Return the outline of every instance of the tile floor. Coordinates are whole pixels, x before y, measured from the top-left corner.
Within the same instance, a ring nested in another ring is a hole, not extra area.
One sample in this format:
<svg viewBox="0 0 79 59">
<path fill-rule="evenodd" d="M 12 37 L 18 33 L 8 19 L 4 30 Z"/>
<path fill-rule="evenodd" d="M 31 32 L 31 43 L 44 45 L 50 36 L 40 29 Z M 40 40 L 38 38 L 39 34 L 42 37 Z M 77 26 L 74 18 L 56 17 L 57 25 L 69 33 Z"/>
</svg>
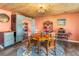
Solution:
<svg viewBox="0 0 79 59">
<path fill-rule="evenodd" d="M 79 56 L 79 44 L 74 43 L 70 43 L 69 42 L 68 47 L 63 48 L 65 49 L 65 54 L 63 55 L 68 56 Z M 17 54 L 17 50 L 18 50 L 21 45 L 22 47 L 22 44 L 20 43 L 17 44 L 11 47 L 9 47 L 3 50 L 0 50 L 0 56 L 16 56 Z"/>
</svg>

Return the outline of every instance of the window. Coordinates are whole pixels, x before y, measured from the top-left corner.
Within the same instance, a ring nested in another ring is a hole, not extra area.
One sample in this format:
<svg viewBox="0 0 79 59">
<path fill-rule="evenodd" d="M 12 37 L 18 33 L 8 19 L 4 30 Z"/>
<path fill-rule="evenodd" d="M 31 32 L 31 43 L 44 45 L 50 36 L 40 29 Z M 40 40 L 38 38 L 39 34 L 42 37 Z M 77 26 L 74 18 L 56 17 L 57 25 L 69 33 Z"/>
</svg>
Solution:
<svg viewBox="0 0 79 59">
<path fill-rule="evenodd" d="M 65 26 L 66 22 L 66 19 L 58 19 L 57 22 L 58 22 L 58 26 Z"/>
</svg>

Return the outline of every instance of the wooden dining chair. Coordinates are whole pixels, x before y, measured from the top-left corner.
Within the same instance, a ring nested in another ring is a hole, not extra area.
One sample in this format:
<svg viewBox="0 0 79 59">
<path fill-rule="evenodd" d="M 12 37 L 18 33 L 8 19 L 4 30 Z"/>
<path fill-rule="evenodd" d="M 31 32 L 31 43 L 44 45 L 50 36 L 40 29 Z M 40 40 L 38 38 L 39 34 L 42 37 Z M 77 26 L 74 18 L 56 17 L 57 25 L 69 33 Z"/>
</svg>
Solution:
<svg viewBox="0 0 79 59">
<path fill-rule="evenodd" d="M 36 33 L 32 35 L 30 39 L 29 44 L 29 45 L 31 49 L 34 45 L 36 48 L 35 49 L 39 54 L 39 40 L 40 34 L 38 33 Z"/>
<path fill-rule="evenodd" d="M 45 35 L 41 36 L 45 38 L 45 40 L 43 40 L 40 42 L 40 46 L 44 48 L 45 48 L 46 52 L 46 55 L 48 55 L 48 51 L 50 46 L 51 40 L 49 37 L 50 37 L 49 34 L 43 34 Z"/>
<path fill-rule="evenodd" d="M 53 49 L 54 53 L 55 52 L 55 48 L 56 44 L 55 45 L 55 40 L 53 40 L 50 44 L 53 44 L 51 46 L 49 45 L 49 41 L 47 40 L 46 40 L 41 43 L 43 44 L 40 44 L 40 49 L 41 47 L 45 48 L 46 52 L 47 57 L 48 56 L 49 50 L 52 49 Z"/>
</svg>

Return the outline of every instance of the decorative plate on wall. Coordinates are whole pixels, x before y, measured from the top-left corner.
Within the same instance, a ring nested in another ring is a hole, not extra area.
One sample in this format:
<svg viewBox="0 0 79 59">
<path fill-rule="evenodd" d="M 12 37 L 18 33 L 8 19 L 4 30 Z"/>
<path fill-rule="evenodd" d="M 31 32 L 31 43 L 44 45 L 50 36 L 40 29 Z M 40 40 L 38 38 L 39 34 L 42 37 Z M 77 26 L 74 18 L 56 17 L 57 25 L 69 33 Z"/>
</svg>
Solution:
<svg viewBox="0 0 79 59">
<path fill-rule="evenodd" d="M 0 14 L 0 22 L 5 23 L 9 21 L 9 16 L 5 14 Z"/>
</svg>

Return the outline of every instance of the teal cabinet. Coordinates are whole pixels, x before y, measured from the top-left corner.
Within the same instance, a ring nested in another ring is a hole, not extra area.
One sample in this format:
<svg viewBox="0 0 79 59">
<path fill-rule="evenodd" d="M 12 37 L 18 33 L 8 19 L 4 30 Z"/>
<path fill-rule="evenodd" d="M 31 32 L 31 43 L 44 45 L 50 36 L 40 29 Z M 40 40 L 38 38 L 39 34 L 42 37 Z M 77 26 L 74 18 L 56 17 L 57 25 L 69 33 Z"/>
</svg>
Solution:
<svg viewBox="0 0 79 59">
<path fill-rule="evenodd" d="M 5 32 L 4 35 L 4 47 L 6 47 L 14 44 L 14 32 Z"/>
<path fill-rule="evenodd" d="M 25 18 L 27 18 L 27 17 L 26 17 L 22 15 L 16 15 L 16 42 L 18 42 L 22 41 L 24 36 L 23 23 L 22 23 Z M 31 24 L 32 28 L 31 26 L 32 32 L 33 33 L 35 33 L 35 20 L 31 18 L 28 18 L 29 20 L 30 21 L 31 21 L 32 26 Z"/>
<path fill-rule="evenodd" d="M 24 20 L 25 16 L 19 15 L 17 15 L 16 18 L 16 42 L 22 41 L 23 39 L 24 34 L 23 25 L 22 21 Z"/>
</svg>

